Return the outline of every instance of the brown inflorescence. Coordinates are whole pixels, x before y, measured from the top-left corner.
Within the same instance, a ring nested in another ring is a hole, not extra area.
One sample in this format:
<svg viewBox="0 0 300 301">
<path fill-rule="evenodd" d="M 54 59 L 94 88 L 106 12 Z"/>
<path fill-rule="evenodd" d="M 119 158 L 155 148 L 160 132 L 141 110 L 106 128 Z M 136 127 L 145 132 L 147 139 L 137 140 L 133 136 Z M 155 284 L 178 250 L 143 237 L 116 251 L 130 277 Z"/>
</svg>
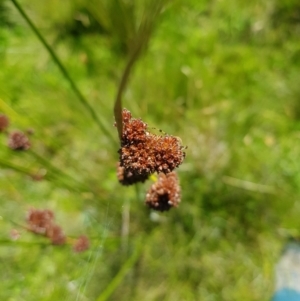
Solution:
<svg viewBox="0 0 300 301">
<path fill-rule="evenodd" d="M 161 173 L 158 176 L 158 180 L 151 186 L 146 195 L 146 204 L 152 209 L 159 211 L 166 211 L 173 207 L 177 207 L 181 200 L 181 191 L 178 178 L 176 172 L 172 172 L 167 174 Z"/>
<path fill-rule="evenodd" d="M 66 242 L 66 238 L 64 233 L 60 226 L 56 225 L 54 222 L 54 213 L 50 210 L 45 209 L 45 210 L 32 209 L 28 211 L 27 220 L 27 225 L 28 230 L 34 233 L 46 236 L 47 237 L 51 240 L 52 244 L 57 245 L 61 245 L 65 243 Z"/>
<path fill-rule="evenodd" d="M 50 210 L 45 209 L 47 210 L 30 209 L 27 216 L 27 222 L 29 230 L 35 233 L 40 234 L 46 234 L 48 228 L 52 225 L 54 218 L 54 213 Z"/>
<path fill-rule="evenodd" d="M 148 125 L 141 120 L 133 118 L 131 114 L 128 110 L 124 109 L 122 113 L 123 121 L 123 130 L 121 142 L 121 148 L 119 149 L 120 161 L 120 166 L 124 168 L 123 174 L 130 176 L 135 182 L 144 181 L 147 177 L 155 172 L 162 173 L 169 173 L 180 165 L 185 157 L 184 147 L 182 146 L 180 141 L 177 137 L 169 135 L 157 135 L 150 133 L 147 129 Z M 130 181 L 131 185 L 134 181 Z"/>
<path fill-rule="evenodd" d="M 90 243 L 88 237 L 84 235 L 82 235 L 77 239 L 73 245 L 73 251 L 78 253 L 81 252 L 88 250 L 90 246 Z"/>
<path fill-rule="evenodd" d="M 7 116 L 3 114 L 0 114 L 0 132 L 4 132 L 9 125 L 9 120 Z"/>
<path fill-rule="evenodd" d="M 30 142 L 28 138 L 23 132 L 19 131 L 15 131 L 9 134 L 8 146 L 12 149 L 15 150 L 28 150 L 30 147 Z"/>
<path fill-rule="evenodd" d="M 51 227 L 48 228 L 46 234 L 47 237 L 51 240 L 52 244 L 57 245 L 61 245 L 65 244 L 66 240 L 66 237 L 61 227 L 55 224 L 52 224 Z"/>
<path fill-rule="evenodd" d="M 149 177 L 149 175 L 148 174 L 142 175 L 137 175 L 132 173 L 131 171 L 125 170 L 125 168 L 120 166 L 120 163 L 118 163 L 117 170 L 117 177 L 119 181 L 122 185 L 126 186 L 134 184 L 138 182 L 145 182 Z"/>
</svg>

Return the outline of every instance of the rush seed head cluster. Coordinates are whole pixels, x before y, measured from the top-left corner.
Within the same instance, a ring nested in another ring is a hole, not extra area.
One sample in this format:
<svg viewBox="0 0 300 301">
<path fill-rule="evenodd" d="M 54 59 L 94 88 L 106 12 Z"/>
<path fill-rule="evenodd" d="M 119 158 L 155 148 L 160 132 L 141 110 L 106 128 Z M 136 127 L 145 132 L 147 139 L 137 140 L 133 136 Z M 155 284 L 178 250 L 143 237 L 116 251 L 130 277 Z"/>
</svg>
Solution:
<svg viewBox="0 0 300 301">
<path fill-rule="evenodd" d="M 183 161 L 185 157 L 184 149 L 179 138 L 169 135 L 156 135 L 148 131 L 148 125 L 140 119 L 135 119 L 127 109 L 123 109 L 122 114 L 122 126 L 121 147 L 118 152 L 119 154 L 119 161 L 117 169 L 117 176 L 120 183 L 124 185 L 131 185 L 140 182 L 145 182 L 151 174 L 158 173 L 158 181 L 151 186 L 146 196 L 146 205 L 152 209 L 160 211 L 166 211 L 173 207 L 177 207 L 180 201 L 181 192 L 178 177 L 174 171 Z"/>
<path fill-rule="evenodd" d="M 131 171 L 125 170 L 125 168 L 120 166 L 120 163 L 118 163 L 117 170 L 117 176 L 119 181 L 122 185 L 126 186 L 134 184 L 138 182 L 145 182 L 149 177 L 148 173 L 147 175 L 146 173 L 144 177 L 142 175 L 138 175 L 138 176 L 132 173 Z"/>
<path fill-rule="evenodd" d="M 0 132 L 4 132 L 7 128 L 9 125 L 9 120 L 7 116 L 3 114 L 0 114 Z"/>
<path fill-rule="evenodd" d="M 183 161 L 185 157 L 184 147 L 182 146 L 180 141 L 177 137 L 169 135 L 156 135 L 151 133 L 147 130 L 148 126 L 142 120 L 133 118 L 128 110 L 124 109 L 123 112 L 123 132 L 121 142 L 121 148 L 119 149 L 120 161 L 120 166 L 124 168 L 124 173 L 138 180 L 144 181 L 148 176 L 156 172 L 159 173 L 169 173 L 179 166 Z"/>
<path fill-rule="evenodd" d="M 27 217 L 27 221 L 28 229 L 34 233 L 38 234 L 43 235 L 49 238 L 53 245 L 60 245 L 65 244 L 66 240 L 66 237 L 62 230 L 60 226 L 56 225 L 54 222 L 54 213 L 50 210 L 45 210 L 31 209 L 28 213 Z"/>
<path fill-rule="evenodd" d="M 160 173 L 157 181 L 151 186 L 146 195 L 146 205 L 155 210 L 160 211 L 166 211 L 173 207 L 177 207 L 180 202 L 181 198 L 181 191 L 178 178 L 176 172 L 172 172 L 167 174 Z"/>
<path fill-rule="evenodd" d="M 67 238 L 63 231 L 61 227 L 54 222 L 55 217 L 53 211 L 46 209 L 33 209 L 35 208 L 29 210 L 28 214 L 26 219 L 27 223 L 26 229 L 31 232 L 40 235 L 47 237 L 53 245 L 63 245 L 67 243 Z M 88 250 L 90 246 L 90 242 L 87 236 L 82 235 L 75 239 L 74 238 L 73 245 L 73 251 L 79 253 L 77 252 L 82 252 Z"/>
<path fill-rule="evenodd" d="M 28 150 L 30 147 L 30 142 L 27 136 L 23 132 L 19 131 L 15 131 L 9 134 L 8 145 L 12 150 Z"/>
</svg>

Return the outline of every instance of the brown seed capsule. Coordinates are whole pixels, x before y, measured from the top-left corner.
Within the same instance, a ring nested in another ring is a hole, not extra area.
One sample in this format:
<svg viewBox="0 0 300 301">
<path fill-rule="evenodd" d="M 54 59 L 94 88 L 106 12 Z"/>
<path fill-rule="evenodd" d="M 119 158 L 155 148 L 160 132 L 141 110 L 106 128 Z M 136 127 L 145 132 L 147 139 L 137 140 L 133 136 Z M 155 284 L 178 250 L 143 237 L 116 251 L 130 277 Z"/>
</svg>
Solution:
<svg viewBox="0 0 300 301">
<path fill-rule="evenodd" d="M 146 205 L 152 209 L 159 211 L 166 211 L 173 207 L 177 207 L 180 202 L 181 195 L 181 191 L 178 178 L 175 172 L 170 173 L 166 174 L 163 173 L 159 174 L 157 182 L 156 182 L 151 186 L 146 195 Z"/>
<path fill-rule="evenodd" d="M 28 213 L 27 218 L 27 222 L 29 230 L 35 233 L 40 234 L 46 234 L 48 228 L 52 225 L 54 217 L 54 213 L 50 210 L 45 210 L 31 209 Z"/>
<path fill-rule="evenodd" d="M 0 114 L 0 132 L 4 132 L 9 125 L 9 120 L 7 116 L 3 114 Z"/>
<path fill-rule="evenodd" d="M 61 227 L 55 224 L 52 224 L 51 227 L 48 228 L 46 234 L 47 237 L 51 240 L 52 244 L 57 245 L 61 245 L 65 244 L 66 240 L 66 237 Z"/>
<path fill-rule="evenodd" d="M 28 138 L 23 132 L 19 131 L 15 131 L 9 134 L 8 146 L 12 149 L 15 150 L 28 150 L 30 147 L 30 142 Z"/>
<path fill-rule="evenodd" d="M 185 157 L 184 147 L 181 144 L 180 139 L 174 136 L 168 135 L 155 135 L 147 131 L 147 124 L 141 120 L 132 118 L 131 113 L 125 109 L 123 111 L 123 132 L 121 142 L 121 147 L 118 152 L 120 156 L 120 166 L 124 168 L 125 171 L 133 177 L 144 179 L 151 174 L 155 172 L 161 173 L 169 173 L 179 166 L 183 161 Z"/>
<path fill-rule="evenodd" d="M 120 166 L 120 163 L 118 163 L 117 170 L 117 176 L 120 183 L 125 186 L 131 185 L 140 182 L 145 182 L 149 177 L 149 175 L 147 174 L 134 174 L 130 171 L 124 169 L 126 168 Z"/>
<path fill-rule="evenodd" d="M 73 251 L 78 253 L 81 252 L 88 250 L 90 246 L 90 243 L 88 237 L 84 235 L 82 235 L 76 240 L 73 246 Z"/>
<path fill-rule="evenodd" d="M 66 237 L 62 230 L 60 226 L 54 224 L 54 213 L 50 210 L 44 209 L 46 210 L 31 209 L 28 213 L 27 220 L 28 230 L 36 234 L 42 235 L 48 237 L 54 245 L 60 245 L 65 244 L 66 240 Z"/>
</svg>

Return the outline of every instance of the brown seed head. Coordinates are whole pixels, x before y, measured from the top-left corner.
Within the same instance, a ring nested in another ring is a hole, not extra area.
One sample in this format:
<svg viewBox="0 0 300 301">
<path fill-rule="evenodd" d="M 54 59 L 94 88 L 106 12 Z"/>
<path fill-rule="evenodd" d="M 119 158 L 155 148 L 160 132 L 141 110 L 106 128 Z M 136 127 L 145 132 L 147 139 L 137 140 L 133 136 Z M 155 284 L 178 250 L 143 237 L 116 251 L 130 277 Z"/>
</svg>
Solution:
<svg viewBox="0 0 300 301">
<path fill-rule="evenodd" d="M 123 146 L 133 144 L 137 144 L 141 142 L 144 142 L 146 134 L 147 124 L 142 121 L 143 120 L 132 118 L 131 112 L 126 109 L 124 109 L 122 113 L 123 130 L 121 142 L 122 147 Z"/>
<path fill-rule="evenodd" d="M 88 250 L 90 246 L 90 243 L 88 237 L 84 235 L 83 235 L 79 237 L 76 241 L 73 246 L 73 251 L 76 252 L 82 252 Z"/>
<path fill-rule="evenodd" d="M 28 213 L 27 218 L 27 222 L 29 230 L 35 233 L 40 234 L 46 234 L 47 231 L 52 225 L 54 217 L 54 213 L 50 210 L 45 210 L 31 209 Z"/>
<path fill-rule="evenodd" d="M 9 120 L 7 116 L 3 114 L 0 114 L 0 132 L 4 132 L 9 125 Z"/>
<path fill-rule="evenodd" d="M 51 240 L 52 244 L 57 245 L 61 245 L 65 244 L 66 240 L 66 237 L 61 227 L 55 224 L 52 224 L 51 227 L 48 228 L 46 234 L 47 237 Z"/>
<path fill-rule="evenodd" d="M 147 124 L 140 120 L 131 118 L 131 113 L 125 109 L 123 111 L 123 133 L 121 143 L 121 147 L 118 152 L 120 156 L 120 166 L 124 167 L 125 171 L 131 176 L 138 178 L 144 179 L 154 172 L 162 173 L 168 173 L 170 172 L 180 165 L 185 157 L 184 148 L 181 144 L 180 139 L 176 137 L 168 135 L 155 135 L 147 131 Z"/>
<path fill-rule="evenodd" d="M 27 220 L 28 230 L 33 232 L 34 233 L 46 236 L 47 237 L 51 240 L 52 244 L 57 245 L 61 245 L 65 243 L 66 241 L 66 237 L 63 232 L 60 226 L 54 224 L 54 213 L 50 210 L 44 209 L 46 210 L 32 209 L 28 211 Z"/>
<path fill-rule="evenodd" d="M 10 133 L 8 143 L 8 145 L 11 149 L 16 150 L 28 150 L 30 147 L 30 142 L 27 136 L 22 132 L 18 131 L 13 131 L 15 132 Z"/>
<path fill-rule="evenodd" d="M 125 168 L 120 166 L 120 163 L 118 163 L 117 170 L 117 177 L 120 183 L 125 186 L 131 185 L 136 183 L 140 182 L 144 183 L 149 177 L 149 175 L 147 174 L 142 174 L 132 173 L 131 171 L 127 170 L 125 170 Z"/>
<path fill-rule="evenodd" d="M 178 176 L 174 171 L 170 173 L 166 174 L 163 173 L 159 174 L 157 182 L 156 182 L 151 186 L 146 195 L 146 204 L 152 209 L 159 211 L 166 211 L 173 207 L 177 207 L 180 202 L 181 193 Z"/>
</svg>

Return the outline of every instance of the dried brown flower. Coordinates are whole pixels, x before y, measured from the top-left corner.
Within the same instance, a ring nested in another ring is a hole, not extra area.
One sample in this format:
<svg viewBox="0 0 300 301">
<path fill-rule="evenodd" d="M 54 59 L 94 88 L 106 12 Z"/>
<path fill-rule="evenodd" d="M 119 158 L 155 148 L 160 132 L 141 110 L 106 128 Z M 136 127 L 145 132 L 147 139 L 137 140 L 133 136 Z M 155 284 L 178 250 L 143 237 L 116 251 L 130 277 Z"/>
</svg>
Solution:
<svg viewBox="0 0 300 301">
<path fill-rule="evenodd" d="M 123 109 L 122 113 L 123 123 L 123 131 L 122 135 L 121 144 L 122 146 L 129 145 L 134 143 L 136 144 L 140 143 L 145 142 L 146 137 L 147 133 L 147 124 L 142 121 L 143 120 L 139 119 L 132 118 L 131 112 L 126 109 Z"/>
<path fill-rule="evenodd" d="M 0 132 L 4 132 L 9 125 L 9 120 L 7 116 L 3 114 L 0 114 Z"/>
<path fill-rule="evenodd" d="M 73 251 L 76 252 L 82 252 L 88 250 L 90 246 L 90 243 L 88 237 L 84 235 L 83 235 L 79 237 L 75 242 L 73 246 Z"/>
<path fill-rule="evenodd" d="M 124 168 L 124 172 L 137 180 L 144 181 L 152 173 L 157 172 L 168 173 L 172 171 L 182 163 L 185 156 L 184 147 L 182 146 L 180 141 L 177 137 L 169 135 L 162 135 L 162 136 L 153 134 L 147 131 L 147 124 L 139 119 L 134 119 L 128 110 L 124 109 L 122 113 L 123 119 L 123 132 L 121 142 L 121 147 L 118 151 L 120 155 L 120 166 Z"/>
<path fill-rule="evenodd" d="M 54 213 L 50 210 L 45 210 L 31 209 L 28 213 L 27 219 L 28 229 L 30 231 L 37 234 L 43 235 L 47 237 L 51 240 L 52 244 L 59 245 L 63 245 L 66 241 L 66 237 L 63 232 L 60 226 L 54 224 Z"/>
<path fill-rule="evenodd" d="M 177 207 L 181 200 L 180 201 L 181 196 L 181 192 L 178 178 L 176 172 L 172 172 L 167 174 L 161 173 L 158 176 L 158 180 L 150 188 L 146 195 L 146 204 L 152 209 L 159 211 L 166 211 L 173 207 Z"/>
<path fill-rule="evenodd" d="M 44 210 L 32 209 L 28 212 L 27 221 L 27 222 L 29 230 L 35 233 L 40 234 L 46 234 L 47 231 L 52 225 L 54 217 L 54 213 L 50 210 Z"/>
<path fill-rule="evenodd" d="M 28 138 L 23 132 L 19 131 L 15 131 L 9 134 L 8 146 L 12 149 L 15 150 L 28 150 L 30 147 L 30 142 Z"/>
<path fill-rule="evenodd" d="M 51 227 L 48 228 L 46 234 L 47 237 L 51 240 L 52 244 L 57 245 L 61 245 L 65 244 L 66 240 L 66 237 L 61 227 L 55 224 L 52 224 Z"/>
<path fill-rule="evenodd" d="M 134 184 L 138 182 L 145 182 L 149 177 L 149 175 L 148 174 L 142 175 L 137 175 L 132 173 L 131 171 L 125 170 L 125 168 L 120 166 L 120 163 L 118 163 L 117 170 L 117 176 L 119 181 L 122 185 L 126 186 Z"/>
</svg>

